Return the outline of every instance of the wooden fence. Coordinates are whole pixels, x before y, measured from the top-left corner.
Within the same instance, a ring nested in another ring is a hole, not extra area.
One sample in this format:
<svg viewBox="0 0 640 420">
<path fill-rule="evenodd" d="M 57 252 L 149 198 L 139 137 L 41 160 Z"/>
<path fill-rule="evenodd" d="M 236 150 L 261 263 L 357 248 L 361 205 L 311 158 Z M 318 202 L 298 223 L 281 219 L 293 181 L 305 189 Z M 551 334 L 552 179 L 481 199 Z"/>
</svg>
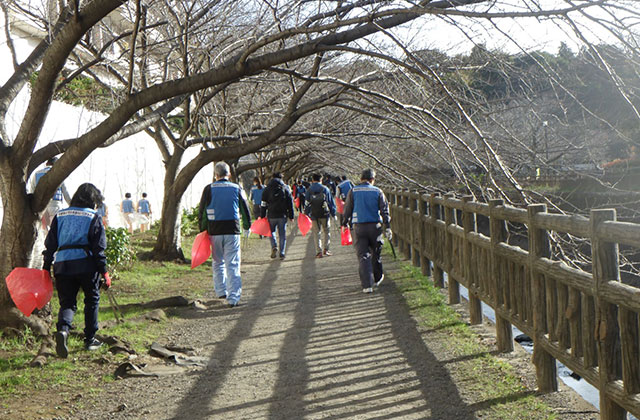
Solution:
<svg viewBox="0 0 640 420">
<path fill-rule="evenodd" d="M 619 245 L 640 248 L 640 224 L 617 222 L 615 209 L 592 210 L 589 217 L 546 213 L 546 205 L 536 204 L 523 209 L 506 206 L 502 200 L 493 200 L 486 204 L 473 201 L 471 196 L 456 198 L 452 195 L 422 194 L 405 190 L 394 189 L 385 191 L 389 200 L 395 244 L 424 274 L 431 275 L 435 286 L 444 287 L 444 272 L 448 274 L 448 295 L 451 304 L 460 302 L 460 283 L 469 290 L 469 311 L 472 324 L 482 323 L 481 301 L 491 306 L 496 314 L 497 347 L 501 351 L 513 351 L 512 323 L 534 340 L 533 362 L 535 366 L 539 391 L 547 392 L 557 391 L 556 359 L 599 389 L 601 418 L 605 420 L 626 419 L 626 411 L 640 417 L 640 340 L 638 320 L 640 309 L 640 289 L 620 282 Z M 591 245 L 586 253 L 591 252 L 591 272 L 570 267 L 564 263 L 552 259 L 550 234 L 568 234 L 574 237 L 588 239 Z M 507 244 L 507 222 L 521 227 L 525 244 L 521 247 Z M 480 218 L 485 234 L 480 233 L 476 222 Z"/>
</svg>

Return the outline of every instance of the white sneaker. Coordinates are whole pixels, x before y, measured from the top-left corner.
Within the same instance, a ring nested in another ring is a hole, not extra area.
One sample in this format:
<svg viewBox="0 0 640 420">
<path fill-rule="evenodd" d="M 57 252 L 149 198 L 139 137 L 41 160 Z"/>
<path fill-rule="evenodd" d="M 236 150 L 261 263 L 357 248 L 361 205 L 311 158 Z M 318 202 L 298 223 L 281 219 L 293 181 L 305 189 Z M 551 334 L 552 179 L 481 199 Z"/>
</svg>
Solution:
<svg viewBox="0 0 640 420">
<path fill-rule="evenodd" d="M 369 287 L 370 288 L 363 288 L 363 293 L 373 293 L 373 288 Z"/>
<path fill-rule="evenodd" d="M 377 282 L 375 282 L 374 286 L 377 287 L 382 283 L 385 277 L 383 273 L 381 277 Z"/>
</svg>

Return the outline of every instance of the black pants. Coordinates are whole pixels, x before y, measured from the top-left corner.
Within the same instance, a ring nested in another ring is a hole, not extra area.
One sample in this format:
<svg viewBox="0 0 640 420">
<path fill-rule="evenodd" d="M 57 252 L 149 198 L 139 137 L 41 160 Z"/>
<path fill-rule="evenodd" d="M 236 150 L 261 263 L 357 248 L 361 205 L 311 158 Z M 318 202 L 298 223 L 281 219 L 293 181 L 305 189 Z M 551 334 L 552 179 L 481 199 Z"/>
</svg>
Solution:
<svg viewBox="0 0 640 420">
<path fill-rule="evenodd" d="M 98 273 L 75 276 L 68 276 L 56 275 L 55 279 L 60 305 L 60 311 L 58 316 L 57 331 L 69 331 L 77 308 L 76 304 L 78 291 L 82 288 L 85 296 L 84 299 L 85 341 L 89 341 L 94 338 L 95 334 L 98 329 L 98 312 L 100 295 L 99 284 L 100 277 Z"/>
<path fill-rule="evenodd" d="M 359 261 L 359 272 L 362 288 L 368 288 L 373 287 L 374 282 L 379 281 L 383 273 L 381 252 L 383 243 L 382 235 L 383 235 L 382 225 L 379 223 L 361 223 L 354 225 L 354 232 L 353 239 Z"/>
</svg>

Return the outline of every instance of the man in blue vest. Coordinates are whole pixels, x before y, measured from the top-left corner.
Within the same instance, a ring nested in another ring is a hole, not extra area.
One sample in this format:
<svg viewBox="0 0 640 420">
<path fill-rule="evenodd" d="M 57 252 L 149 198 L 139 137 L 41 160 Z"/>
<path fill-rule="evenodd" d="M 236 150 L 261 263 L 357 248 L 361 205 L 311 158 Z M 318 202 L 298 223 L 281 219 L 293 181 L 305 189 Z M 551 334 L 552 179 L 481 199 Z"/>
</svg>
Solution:
<svg viewBox="0 0 640 420">
<path fill-rule="evenodd" d="M 372 293 L 375 284 L 376 288 L 384 279 L 381 254 L 383 242 L 383 225 L 385 235 L 390 241 L 391 235 L 389 210 L 387 200 L 382 191 L 373 185 L 375 180 L 375 170 L 366 168 L 362 173 L 361 179 L 362 183 L 352 188 L 347 197 L 344 210 L 343 227 L 351 223 L 354 227 L 354 243 L 359 261 L 359 272 L 363 293 Z"/>
<path fill-rule="evenodd" d="M 245 192 L 240 186 L 229 181 L 230 171 L 229 165 L 224 162 L 218 162 L 214 167 L 215 182 L 205 187 L 203 191 L 199 207 L 200 223 L 201 231 L 207 230 L 213 247 L 212 257 L 213 261 L 212 265 L 214 288 L 216 295 L 221 299 L 226 299 L 229 307 L 238 306 L 242 291 L 241 272 L 240 219 L 245 230 L 250 228 L 250 216 Z"/>
<path fill-rule="evenodd" d="M 63 200 L 69 205 L 71 198 L 63 182 L 56 190 L 52 198 L 45 209 L 42 214 L 42 224 L 45 231 L 48 231 L 53 218 L 63 206 Z M 53 165 L 57 161 L 57 157 L 51 157 L 46 163 L 45 167 L 35 172 L 35 174 L 31 182 L 31 191 L 33 192 L 37 184 L 44 175 L 48 173 Z"/>
</svg>

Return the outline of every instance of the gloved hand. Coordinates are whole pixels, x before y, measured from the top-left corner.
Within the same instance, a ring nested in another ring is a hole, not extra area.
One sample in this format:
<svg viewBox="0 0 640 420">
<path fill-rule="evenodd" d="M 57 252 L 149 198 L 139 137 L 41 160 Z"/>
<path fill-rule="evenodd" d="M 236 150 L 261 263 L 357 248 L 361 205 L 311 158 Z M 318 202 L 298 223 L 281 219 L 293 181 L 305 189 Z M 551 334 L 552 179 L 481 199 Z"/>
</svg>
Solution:
<svg viewBox="0 0 640 420">
<path fill-rule="evenodd" d="M 387 240 L 391 241 L 393 236 L 391 228 L 386 228 L 384 233 Z"/>
<path fill-rule="evenodd" d="M 100 288 L 107 290 L 111 287 L 111 280 L 110 276 L 108 272 L 107 272 L 102 275 L 102 278 L 100 282 Z"/>
</svg>

